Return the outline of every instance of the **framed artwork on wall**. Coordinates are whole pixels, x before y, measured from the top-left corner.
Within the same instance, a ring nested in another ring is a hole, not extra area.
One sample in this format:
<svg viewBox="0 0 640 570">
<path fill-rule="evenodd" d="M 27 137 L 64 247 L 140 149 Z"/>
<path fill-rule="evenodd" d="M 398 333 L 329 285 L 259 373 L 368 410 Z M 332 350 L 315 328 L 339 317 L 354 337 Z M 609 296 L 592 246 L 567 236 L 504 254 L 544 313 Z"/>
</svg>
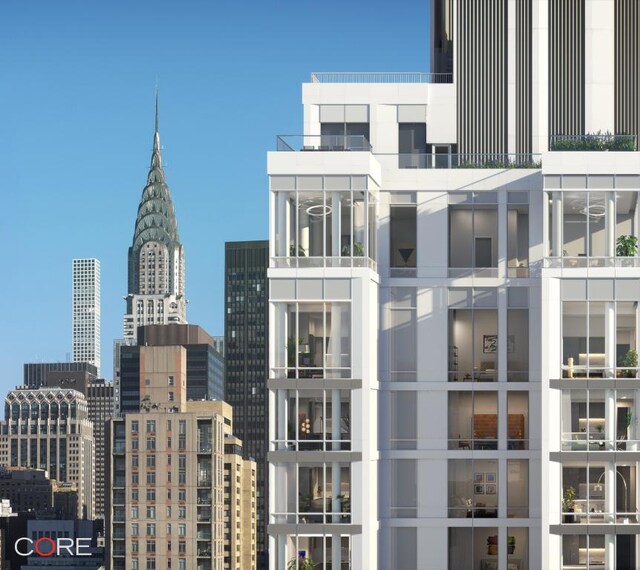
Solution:
<svg viewBox="0 0 640 570">
<path fill-rule="evenodd" d="M 483 353 L 497 353 L 497 343 L 498 335 L 483 335 Z"/>
</svg>

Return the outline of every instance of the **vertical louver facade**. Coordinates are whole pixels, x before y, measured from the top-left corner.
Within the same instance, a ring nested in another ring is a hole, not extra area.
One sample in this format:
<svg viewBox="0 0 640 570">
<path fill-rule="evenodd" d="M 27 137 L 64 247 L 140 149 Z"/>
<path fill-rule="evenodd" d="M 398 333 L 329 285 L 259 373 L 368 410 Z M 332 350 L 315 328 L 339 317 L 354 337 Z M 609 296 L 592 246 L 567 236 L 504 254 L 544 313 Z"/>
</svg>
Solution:
<svg viewBox="0 0 640 570">
<path fill-rule="evenodd" d="M 584 54 L 585 4 L 584 0 L 549 0 L 549 135 L 575 135 L 584 134 L 585 124 L 585 75 Z"/>
<path fill-rule="evenodd" d="M 457 29 L 458 47 L 456 57 L 458 107 L 457 111 L 458 139 L 459 152 L 463 154 L 479 154 L 500 155 L 507 152 L 507 0 L 457 0 Z"/>
<path fill-rule="evenodd" d="M 532 29 L 532 0 L 519 0 L 516 4 L 516 87 L 516 154 L 528 154 L 532 152 Z"/>
<path fill-rule="evenodd" d="M 637 136 L 640 132 L 639 115 L 639 80 L 640 44 L 638 36 L 640 28 L 640 9 L 638 0 L 616 0 L 615 5 L 615 131 L 619 134 L 633 134 Z"/>
</svg>

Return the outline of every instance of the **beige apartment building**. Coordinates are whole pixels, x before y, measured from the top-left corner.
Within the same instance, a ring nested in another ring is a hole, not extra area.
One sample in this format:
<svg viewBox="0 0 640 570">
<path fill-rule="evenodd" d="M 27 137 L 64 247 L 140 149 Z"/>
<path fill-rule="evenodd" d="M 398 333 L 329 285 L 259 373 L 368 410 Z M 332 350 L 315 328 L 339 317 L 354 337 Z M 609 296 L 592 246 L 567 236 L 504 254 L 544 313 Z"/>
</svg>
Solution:
<svg viewBox="0 0 640 570">
<path fill-rule="evenodd" d="M 140 364 L 140 411 L 110 420 L 107 432 L 107 476 L 106 525 L 109 556 L 108 567 L 113 570 L 149 570 L 169 568 L 181 570 L 255 569 L 255 462 L 241 459 L 241 442 L 232 436 L 232 411 L 229 405 L 221 401 L 186 401 L 186 349 L 181 346 L 141 347 Z M 242 500 L 247 493 L 252 500 Z"/>
</svg>

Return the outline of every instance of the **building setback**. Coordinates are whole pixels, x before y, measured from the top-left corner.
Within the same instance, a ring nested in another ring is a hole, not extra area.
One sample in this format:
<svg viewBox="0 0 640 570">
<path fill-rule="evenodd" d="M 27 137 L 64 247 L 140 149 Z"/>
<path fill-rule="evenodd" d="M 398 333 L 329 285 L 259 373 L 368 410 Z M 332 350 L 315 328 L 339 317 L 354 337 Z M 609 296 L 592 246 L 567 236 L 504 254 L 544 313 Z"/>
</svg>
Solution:
<svg viewBox="0 0 640 570">
<path fill-rule="evenodd" d="M 142 356 L 147 347 L 166 346 L 181 346 L 185 348 L 187 357 L 186 368 L 187 383 L 186 388 L 186 399 L 191 400 L 222 400 L 224 396 L 223 388 L 224 382 L 224 360 L 221 354 L 215 349 L 212 337 L 203 329 L 196 325 L 177 324 L 153 325 L 141 326 L 138 330 L 138 345 L 120 347 L 120 411 L 124 413 L 140 410 L 140 385 L 147 380 L 143 377 L 146 370 Z"/>
<path fill-rule="evenodd" d="M 640 388 L 637 360 L 640 286 L 637 240 L 640 235 L 640 155 L 637 150 L 640 62 L 638 43 L 640 16 L 637 2 L 564 0 L 435 0 L 432 4 L 432 73 L 315 73 L 303 88 L 304 134 L 277 138 L 278 150 L 267 155 L 270 183 L 269 352 L 269 512 L 270 568 L 280 570 L 303 558 L 316 568 L 466 570 L 640 568 L 638 421 Z"/>
<path fill-rule="evenodd" d="M 245 512 L 246 503 L 239 497 L 247 485 L 255 498 L 255 463 L 237 459 L 242 450 L 225 449 L 225 442 L 239 447 L 241 442 L 232 436 L 232 414 L 230 406 L 221 401 L 186 401 L 186 349 L 181 346 L 140 347 L 146 368 L 145 381 L 141 386 L 141 409 L 110 421 L 108 433 L 108 467 L 107 548 L 111 556 L 109 566 L 112 570 L 133 570 L 151 567 L 160 562 L 182 570 L 255 569 L 255 524 L 251 532 L 242 531 L 247 519 L 255 521 L 255 511 Z M 228 482 L 224 475 L 227 464 Z M 230 497 L 238 498 L 232 505 Z"/>
<path fill-rule="evenodd" d="M 266 459 L 268 447 L 268 422 L 267 417 L 268 405 L 266 383 L 268 367 L 268 348 L 267 271 L 269 255 L 267 240 L 259 241 L 227 242 L 225 246 L 225 399 L 234 409 L 234 433 L 243 441 L 245 453 L 257 462 L 257 475 L 258 568 L 266 568 L 268 556 L 268 539 L 266 531 L 268 512 L 268 472 Z"/>
<path fill-rule="evenodd" d="M 101 321 L 100 286 L 100 261 L 96 259 L 74 259 L 72 264 L 72 362 L 86 362 L 96 366 L 98 376 L 100 373 L 100 354 L 101 348 L 100 325 Z"/>
</svg>

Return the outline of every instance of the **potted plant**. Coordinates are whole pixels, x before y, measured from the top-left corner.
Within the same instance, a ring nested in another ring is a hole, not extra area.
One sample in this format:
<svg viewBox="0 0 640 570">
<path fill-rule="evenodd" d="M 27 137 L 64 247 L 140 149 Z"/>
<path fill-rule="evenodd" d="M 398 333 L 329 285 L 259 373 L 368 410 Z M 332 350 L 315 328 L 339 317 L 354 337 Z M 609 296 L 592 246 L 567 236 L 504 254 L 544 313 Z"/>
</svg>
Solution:
<svg viewBox="0 0 640 570">
<path fill-rule="evenodd" d="M 631 409 L 627 409 L 624 415 L 620 421 L 620 431 L 622 432 L 619 437 L 622 439 L 628 440 L 630 439 L 628 431 L 632 421 L 632 415 Z M 620 450 L 626 450 L 626 442 L 619 442 L 617 448 Z"/>
<path fill-rule="evenodd" d="M 616 241 L 616 255 L 619 257 L 634 257 L 637 255 L 638 247 L 638 237 L 631 235 L 620 235 Z M 623 266 L 633 266 L 633 260 L 623 261 Z"/>
<path fill-rule="evenodd" d="M 353 257 L 363 257 L 365 253 L 364 248 L 364 244 L 361 242 L 353 242 Z M 347 257 L 351 256 L 351 247 L 348 245 L 344 245 L 341 249 L 341 255 Z"/>
<path fill-rule="evenodd" d="M 490 555 L 497 555 L 498 553 L 498 536 L 494 535 L 493 536 L 489 536 L 487 539 L 487 554 Z"/>
<path fill-rule="evenodd" d="M 562 507 L 563 513 L 573 513 L 575 506 L 575 500 L 577 496 L 576 490 L 573 486 L 569 486 L 564 490 L 562 503 Z M 572 514 L 563 514 L 563 523 L 575 523 L 575 516 Z"/>
<path fill-rule="evenodd" d="M 624 372 L 624 376 L 628 378 L 634 378 L 636 375 L 636 369 L 638 365 L 638 352 L 634 349 L 630 349 L 626 354 L 623 360 L 623 367 L 625 368 Z"/>
<path fill-rule="evenodd" d="M 315 565 L 311 559 L 305 555 L 304 551 L 302 551 L 299 557 L 294 559 L 290 560 L 287 566 L 287 570 L 314 570 Z"/>
<path fill-rule="evenodd" d="M 297 256 L 300 257 L 306 257 L 306 250 L 300 245 L 298 245 L 297 252 Z M 295 257 L 296 255 L 296 248 L 293 242 L 290 244 L 289 253 L 290 257 Z"/>
<path fill-rule="evenodd" d="M 514 554 L 515 550 L 516 541 L 515 536 L 508 536 L 507 544 L 507 548 L 508 554 Z"/>
</svg>

